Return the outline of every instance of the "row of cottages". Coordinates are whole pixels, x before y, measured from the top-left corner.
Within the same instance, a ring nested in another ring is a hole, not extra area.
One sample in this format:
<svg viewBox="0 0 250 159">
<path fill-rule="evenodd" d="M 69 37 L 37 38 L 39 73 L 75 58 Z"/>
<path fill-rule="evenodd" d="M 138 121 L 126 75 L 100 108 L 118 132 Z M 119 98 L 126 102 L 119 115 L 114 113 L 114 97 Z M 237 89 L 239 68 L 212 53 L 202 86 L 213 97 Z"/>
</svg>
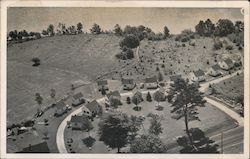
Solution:
<svg viewBox="0 0 250 159">
<path fill-rule="evenodd" d="M 86 104 L 82 109 L 83 114 L 89 117 L 94 117 L 102 115 L 102 106 L 95 100 L 94 100 L 91 102 Z"/>
<path fill-rule="evenodd" d="M 122 79 L 122 82 L 123 90 L 133 90 L 136 86 L 136 81 L 135 83 L 134 79 Z"/>
<path fill-rule="evenodd" d="M 106 95 L 105 100 L 105 104 L 106 106 L 110 106 L 112 101 L 112 100 L 116 100 L 120 102 L 121 100 L 121 96 L 119 92 L 120 91 L 115 90 L 117 91 L 112 91 L 107 94 Z"/>
<path fill-rule="evenodd" d="M 86 130 L 87 126 L 87 124 L 91 123 L 90 122 L 88 118 L 86 117 L 88 116 L 82 115 L 73 115 L 75 116 L 71 116 L 71 120 L 70 120 L 69 124 L 73 131 L 74 130 Z"/>
<path fill-rule="evenodd" d="M 99 80 L 97 81 L 98 91 L 100 91 L 104 89 L 105 90 L 109 90 L 108 85 L 108 81 L 106 80 Z"/>
<path fill-rule="evenodd" d="M 154 77 L 150 77 L 145 79 L 145 83 L 144 84 L 145 88 L 150 89 L 154 89 L 158 88 L 158 81 L 156 76 L 152 76 Z"/>
</svg>

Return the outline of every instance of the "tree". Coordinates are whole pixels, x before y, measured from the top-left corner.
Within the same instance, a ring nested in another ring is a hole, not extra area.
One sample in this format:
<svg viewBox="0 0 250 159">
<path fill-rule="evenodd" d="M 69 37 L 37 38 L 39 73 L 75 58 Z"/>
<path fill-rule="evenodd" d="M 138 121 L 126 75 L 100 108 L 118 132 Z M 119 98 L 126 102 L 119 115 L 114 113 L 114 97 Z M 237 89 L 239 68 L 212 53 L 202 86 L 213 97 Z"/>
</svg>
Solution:
<svg viewBox="0 0 250 159">
<path fill-rule="evenodd" d="M 143 124 L 144 118 L 135 116 L 133 115 L 132 114 L 129 120 L 129 126 L 130 124 L 129 129 L 130 129 L 129 132 L 132 133 L 128 136 L 130 137 L 129 140 L 132 141 L 134 140 L 136 136 L 138 131 L 139 131 L 141 126 L 143 126 Z"/>
<path fill-rule="evenodd" d="M 120 36 L 124 35 L 123 34 L 123 32 L 120 26 L 118 25 L 120 24 L 116 24 L 114 28 L 114 31 L 115 35 Z"/>
<path fill-rule="evenodd" d="M 35 100 L 38 104 L 40 108 L 39 109 L 39 113 L 41 111 L 41 107 L 43 100 L 42 95 L 41 97 L 40 93 L 36 93 L 35 96 Z"/>
<path fill-rule="evenodd" d="M 200 22 L 195 26 L 195 30 L 197 34 L 198 33 L 200 36 L 204 36 L 205 24 L 203 20 L 198 21 Z"/>
<path fill-rule="evenodd" d="M 116 98 L 110 97 L 109 102 L 110 100 L 110 106 L 113 108 L 118 108 L 118 107 L 121 103 L 121 101 L 120 100 Z"/>
<path fill-rule="evenodd" d="M 200 87 L 195 83 L 189 84 L 189 81 L 180 78 L 174 81 L 174 84 L 171 85 L 169 93 L 167 97 L 168 97 L 168 101 L 172 104 L 173 110 L 172 108 L 171 113 L 176 113 L 179 117 L 177 120 L 181 118 L 184 118 L 185 126 L 185 130 L 188 137 L 189 142 L 191 146 L 195 144 L 193 142 L 192 135 L 189 129 L 189 121 L 195 120 L 199 120 L 198 114 L 197 107 L 202 107 L 204 106 L 206 101 L 204 100 L 203 99 L 203 93 L 200 92 L 198 88 Z"/>
<path fill-rule="evenodd" d="M 132 97 L 132 101 L 134 105 L 135 103 L 135 110 L 138 111 L 139 111 L 140 107 L 138 107 L 138 105 L 141 101 L 142 103 L 142 100 L 140 96 L 139 95 L 135 95 Z"/>
<path fill-rule="evenodd" d="M 152 102 L 152 98 L 150 92 L 148 92 L 146 98 L 146 99 L 148 102 Z"/>
<path fill-rule="evenodd" d="M 41 38 L 41 34 L 39 32 L 35 32 L 35 37 L 36 39 L 40 39 Z"/>
<path fill-rule="evenodd" d="M 129 59 L 133 59 L 134 57 L 134 53 L 132 49 L 128 48 L 126 51 L 126 58 Z"/>
<path fill-rule="evenodd" d="M 42 30 L 42 35 L 47 36 L 48 35 L 48 31 L 46 30 Z"/>
<path fill-rule="evenodd" d="M 12 40 L 17 40 L 17 34 L 18 36 L 17 30 L 13 30 L 15 31 L 11 31 L 9 32 L 9 36 L 10 36 Z"/>
<path fill-rule="evenodd" d="M 191 128 L 190 131 L 192 139 L 194 142 L 194 144 L 192 145 L 188 142 L 188 138 L 185 136 L 183 136 L 177 139 L 177 141 L 178 145 L 184 147 L 179 151 L 182 153 L 219 153 L 217 149 L 218 147 L 218 145 L 213 143 L 215 142 L 214 141 L 209 139 L 209 138 L 205 136 L 204 132 L 198 128 Z"/>
<path fill-rule="evenodd" d="M 164 38 L 165 40 L 168 36 L 169 37 L 170 34 L 168 33 L 170 32 L 167 26 L 164 26 Z"/>
<path fill-rule="evenodd" d="M 25 30 L 21 31 L 22 38 L 23 37 L 28 37 L 29 35 L 27 31 Z"/>
<path fill-rule="evenodd" d="M 126 102 L 127 100 L 127 104 L 131 104 L 131 98 L 129 97 L 128 96 Z"/>
<path fill-rule="evenodd" d="M 102 86 L 101 91 L 102 95 L 106 95 L 106 88 L 105 90 L 104 86 Z"/>
<path fill-rule="evenodd" d="M 217 25 L 215 29 L 215 35 L 218 36 L 222 36 L 220 37 L 227 36 L 229 34 L 233 33 L 235 29 L 234 26 L 233 22 L 231 20 L 225 19 L 219 19 L 219 22 L 218 20 Z"/>
<path fill-rule="evenodd" d="M 40 59 L 38 57 L 34 57 L 33 59 L 32 57 L 32 62 L 33 62 L 35 63 L 31 66 L 39 66 L 40 64 Z"/>
<path fill-rule="evenodd" d="M 54 31 L 54 26 L 51 24 L 50 24 L 47 29 L 47 32 L 49 36 L 54 36 L 55 32 Z"/>
<path fill-rule="evenodd" d="M 204 35 L 208 37 L 210 37 L 212 34 L 213 36 L 213 34 L 215 30 L 215 23 L 214 25 L 210 19 L 207 19 L 204 24 L 204 28 L 205 26 L 204 31 Z"/>
<path fill-rule="evenodd" d="M 91 29 L 90 30 L 92 34 L 100 34 L 101 33 L 101 29 L 99 25 L 95 23 L 94 23 Z"/>
<path fill-rule="evenodd" d="M 129 118 L 128 117 L 126 114 L 110 114 L 102 120 L 99 124 L 99 129 L 100 141 L 103 141 L 104 143 L 112 148 L 116 148 L 118 149 L 118 153 L 120 152 L 120 148 L 124 147 L 127 143 L 128 134 L 130 130 Z"/>
<path fill-rule="evenodd" d="M 77 25 L 77 31 L 78 33 L 82 33 L 83 26 L 82 23 L 79 22 Z"/>
<path fill-rule="evenodd" d="M 158 90 L 158 92 L 157 90 L 154 94 L 154 100 L 158 102 L 157 108 L 161 107 L 160 106 L 160 102 L 163 101 L 164 97 L 163 96 L 164 94 Z"/>
<path fill-rule="evenodd" d="M 149 133 L 152 134 L 153 134 L 157 136 L 162 133 L 163 129 L 161 125 L 161 121 L 162 119 L 159 115 L 150 113 L 150 114 L 147 116 L 152 118 L 150 118 L 150 122 Z"/>
<path fill-rule="evenodd" d="M 234 27 L 235 25 L 235 33 L 237 34 L 241 32 L 244 32 L 244 22 L 240 21 L 236 21 Z"/>
<path fill-rule="evenodd" d="M 68 30 L 70 34 L 76 34 L 77 32 L 76 28 L 73 24 L 72 26 L 68 27 Z"/>
<path fill-rule="evenodd" d="M 87 119 L 86 122 L 82 125 L 82 127 L 83 125 L 82 130 L 86 130 L 88 133 L 89 138 L 90 136 L 90 131 L 94 128 L 91 122 Z"/>
<path fill-rule="evenodd" d="M 167 147 L 159 137 L 153 134 L 149 134 L 145 135 L 141 135 L 138 139 L 137 137 L 134 141 L 132 141 L 130 148 L 130 152 L 135 153 L 163 153 L 167 152 Z"/>
<path fill-rule="evenodd" d="M 137 48 L 135 47 L 139 46 L 140 41 L 139 41 L 138 37 L 133 34 L 129 34 L 125 35 L 125 36 L 120 42 L 120 47 L 123 48 L 125 46 L 129 48 Z"/>
</svg>

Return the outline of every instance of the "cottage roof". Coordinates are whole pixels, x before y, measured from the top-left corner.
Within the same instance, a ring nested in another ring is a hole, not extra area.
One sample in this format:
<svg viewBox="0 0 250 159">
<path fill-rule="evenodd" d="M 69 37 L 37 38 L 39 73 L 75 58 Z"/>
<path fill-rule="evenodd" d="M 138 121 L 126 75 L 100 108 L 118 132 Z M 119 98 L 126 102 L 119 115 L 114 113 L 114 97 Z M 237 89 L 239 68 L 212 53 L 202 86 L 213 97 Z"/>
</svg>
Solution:
<svg viewBox="0 0 250 159">
<path fill-rule="evenodd" d="M 198 71 L 194 71 L 194 75 L 197 77 L 204 76 L 206 74 L 201 70 L 199 69 Z"/>
<path fill-rule="evenodd" d="M 108 84 L 107 80 L 100 80 L 96 82 L 98 83 L 96 84 L 101 85 L 107 85 Z"/>
<path fill-rule="evenodd" d="M 110 98 L 111 96 L 120 97 L 122 96 L 120 95 L 119 91 L 115 90 L 117 91 L 112 91 L 106 95 L 108 96 L 106 97 Z"/>
<path fill-rule="evenodd" d="M 82 123 L 87 122 L 88 118 L 87 120 L 87 117 L 83 115 L 81 116 L 74 115 L 73 117 L 72 115 L 70 122 L 78 123 Z"/>
<path fill-rule="evenodd" d="M 217 71 L 218 69 L 219 71 L 220 67 L 218 64 L 214 64 L 216 65 L 211 66 L 213 70 Z"/>
<path fill-rule="evenodd" d="M 73 98 L 76 99 L 74 100 L 79 99 L 83 97 L 83 94 L 80 92 L 74 95 L 73 94 Z"/>
<path fill-rule="evenodd" d="M 225 60 L 223 61 L 228 65 L 232 65 L 233 63 L 234 62 L 230 59 L 228 58 Z"/>
<path fill-rule="evenodd" d="M 176 81 L 176 80 L 181 78 L 181 75 L 172 75 L 174 76 L 170 76 L 170 80 L 172 81 Z"/>
<path fill-rule="evenodd" d="M 66 107 L 66 105 L 63 100 L 60 100 L 57 104 L 56 102 L 56 107 L 57 109 L 61 109 L 65 107 Z"/>
<path fill-rule="evenodd" d="M 145 83 L 156 83 L 157 81 L 157 77 L 155 76 L 151 77 L 149 77 L 145 79 Z"/>
<path fill-rule="evenodd" d="M 101 107 L 97 101 L 95 100 L 94 100 L 91 102 L 86 104 L 85 107 L 89 109 L 91 112 L 94 111 L 99 111 L 100 107 Z"/>
<path fill-rule="evenodd" d="M 25 148 L 23 148 L 23 151 L 22 149 L 21 153 L 25 152 L 25 153 L 29 152 L 27 153 L 50 153 L 50 152 L 47 142 L 43 142 L 35 145 L 31 145 Z"/>
<path fill-rule="evenodd" d="M 122 79 L 122 84 L 134 84 L 134 79 Z"/>
</svg>

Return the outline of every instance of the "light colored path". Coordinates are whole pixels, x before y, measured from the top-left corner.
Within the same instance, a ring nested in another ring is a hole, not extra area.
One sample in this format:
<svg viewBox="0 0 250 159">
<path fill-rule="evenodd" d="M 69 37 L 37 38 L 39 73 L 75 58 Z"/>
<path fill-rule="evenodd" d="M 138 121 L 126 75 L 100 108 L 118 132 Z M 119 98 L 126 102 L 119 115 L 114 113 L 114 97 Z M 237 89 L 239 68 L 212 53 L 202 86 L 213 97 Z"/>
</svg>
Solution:
<svg viewBox="0 0 250 159">
<path fill-rule="evenodd" d="M 56 138 L 56 142 L 58 149 L 59 152 L 62 153 L 68 153 L 66 148 L 65 146 L 64 135 L 64 131 L 67 126 L 67 121 L 70 121 L 71 117 L 72 116 L 81 112 L 83 106 L 80 107 L 69 114 L 68 115 L 61 123 L 58 128 Z M 237 121 L 240 126 L 242 126 L 244 125 L 243 118 L 235 112 L 223 104 L 206 97 L 205 96 L 205 100 L 209 103 L 213 105 L 221 110 Z M 209 86 L 210 83 L 218 83 L 222 81 L 230 78 L 238 74 L 236 73 L 242 73 L 242 70 L 241 70 L 229 75 L 227 75 L 223 77 L 201 84 L 200 91 L 205 92 L 205 91 Z M 153 93 L 157 91 L 158 90 L 143 90 L 142 93 L 144 94 L 148 92 Z M 121 96 L 131 96 L 132 94 L 132 92 L 125 92 L 127 93 L 122 93 Z M 101 98 L 96 101 L 100 102 L 103 102 L 105 98 Z"/>
</svg>

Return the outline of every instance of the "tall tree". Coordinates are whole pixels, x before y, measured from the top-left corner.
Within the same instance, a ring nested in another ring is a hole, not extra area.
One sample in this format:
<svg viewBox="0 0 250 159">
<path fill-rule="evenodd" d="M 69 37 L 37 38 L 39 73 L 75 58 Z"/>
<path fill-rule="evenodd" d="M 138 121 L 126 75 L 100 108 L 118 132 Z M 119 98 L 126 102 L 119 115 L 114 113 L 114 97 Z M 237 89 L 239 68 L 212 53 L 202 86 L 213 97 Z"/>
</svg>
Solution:
<svg viewBox="0 0 250 159">
<path fill-rule="evenodd" d="M 157 136 L 163 132 L 163 129 L 161 123 L 162 117 L 158 116 L 160 115 L 150 113 L 148 116 L 149 118 L 150 116 L 150 122 L 149 133 L 152 134 L 153 134 Z"/>
<path fill-rule="evenodd" d="M 227 36 L 229 34 L 233 33 L 235 29 L 234 26 L 233 22 L 231 20 L 227 19 L 219 19 L 219 22 L 218 20 L 217 25 L 215 29 L 215 35 L 223 37 L 223 36 Z"/>
<path fill-rule="evenodd" d="M 168 96 L 168 101 L 173 104 L 172 105 L 173 109 L 172 108 L 171 113 L 175 113 L 178 114 L 179 118 L 177 119 L 184 118 L 185 126 L 185 130 L 189 140 L 190 145 L 194 146 L 193 145 L 193 141 L 192 136 L 189 129 L 189 121 L 194 120 L 200 120 L 198 116 L 197 106 L 198 107 L 202 107 L 204 106 L 206 101 L 204 100 L 203 99 L 203 93 L 200 92 L 199 89 L 198 85 L 193 83 L 191 84 L 190 85 L 188 80 L 180 79 L 178 79 L 173 82 L 175 83 L 171 85 L 170 90 Z"/>
<path fill-rule="evenodd" d="M 48 35 L 50 36 L 54 36 L 55 32 L 54 31 L 54 25 L 50 24 L 47 29 Z"/>
<path fill-rule="evenodd" d="M 82 23 L 79 22 L 77 25 L 77 31 L 78 33 L 82 33 L 83 31 L 82 32 L 83 27 Z"/>
<path fill-rule="evenodd" d="M 138 95 L 134 95 L 132 98 L 132 103 L 135 104 L 135 110 L 139 111 L 140 106 L 139 108 L 138 104 L 142 102 L 142 100 L 140 96 Z"/>
<path fill-rule="evenodd" d="M 116 24 L 114 28 L 114 31 L 115 35 L 120 36 L 124 35 L 123 34 L 123 32 L 119 24 Z"/>
<path fill-rule="evenodd" d="M 101 33 L 101 29 L 99 25 L 95 23 L 94 23 L 91 29 L 90 30 L 92 34 L 100 34 Z"/>
<path fill-rule="evenodd" d="M 50 96 L 54 101 L 53 106 L 56 102 L 56 98 L 55 100 L 56 92 L 56 91 L 53 87 L 50 92 Z"/>
<path fill-rule="evenodd" d="M 167 152 L 167 147 L 159 137 L 153 134 L 149 134 L 145 135 L 141 135 L 138 139 L 137 137 L 134 141 L 132 141 L 130 148 L 130 152 L 135 153 L 163 153 Z"/>
<path fill-rule="evenodd" d="M 235 24 L 235 33 L 245 32 L 244 31 L 244 22 L 240 21 L 236 21 Z"/>
<path fill-rule="evenodd" d="M 169 37 L 170 34 L 168 33 L 170 32 L 167 26 L 164 26 L 164 38 L 165 40 L 168 36 Z"/>
<path fill-rule="evenodd" d="M 120 148 L 124 147 L 127 143 L 128 141 L 127 139 L 129 134 L 128 134 L 130 130 L 129 119 L 127 115 L 125 114 L 110 114 L 99 123 L 99 129 L 100 141 L 103 141 L 104 143 L 112 148 L 116 148 L 118 149 L 118 153 L 120 152 Z"/>
</svg>

